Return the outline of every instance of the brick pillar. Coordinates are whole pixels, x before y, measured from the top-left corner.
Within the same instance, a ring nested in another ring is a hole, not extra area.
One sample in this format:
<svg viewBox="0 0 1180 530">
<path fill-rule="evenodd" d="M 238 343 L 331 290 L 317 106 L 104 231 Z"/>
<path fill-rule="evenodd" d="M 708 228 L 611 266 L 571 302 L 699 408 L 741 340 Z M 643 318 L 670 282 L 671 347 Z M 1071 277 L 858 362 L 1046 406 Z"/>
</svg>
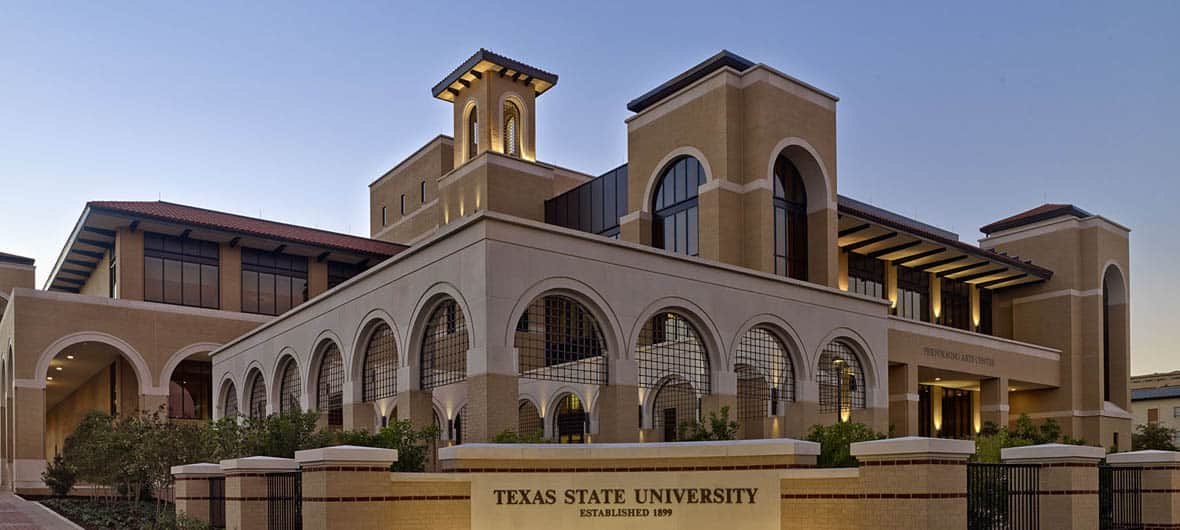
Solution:
<svg viewBox="0 0 1180 530">
<path fill-rule="evenodd" d="M 175 509 L 178 514 L 183 513 L 190 517 L 206 523 L 210 523 L 210 478 L 222 477 L 222 470 L 218 464 L 208 463 L 172 466 L 171 472 L 175 480 Z"/>
<path fill-rule="evenodd" d="M 652 221 L 651 214 L 637 210 L 620 218 L 620 239 L 624 241 L 650 246 L 652 239 Z"/>
<path fill-rule="evenodd" d="M 1009 421 L 1009 380 L 1006 376 L 997 378 L 985 379 L 980 382 L 980 403 L 981 421 L 985 423 L 991 421 L 999 427 L 1008 427 Z"/>
<path fill-rule="evenodd" d="M 303 518 L 303 530 L 315 530 L 331 528 L 359 528 L 390 520 L 393 515 L 393 503 L 381 499 L 389 496 L 391 490 L 390 467 L 397 459 L 397 450 L 351 446 L 336 446 L 295 452 L 295 458 L 302 470 Z"/>
<path fill-rule="evenodd" d="M 1001 449 L 1001 459 L 1006 463 L 1029 464 L 1040 464 L 1039 479 L 1039 491 L 1040 527 L 1067 530 L 1098 530 L 1098 464 L 1105 456 L 1105 451 L 1102 447 L 1080 446 L 1057 444 L 1044 444 Z"/>
<path fill-rule="evenodd" d="M 1118 467 L 1139 467 L 1143 468 L 1141 487 L 1142 492 L 1141 503 L 1144 528 L 1180 528 L 1180 452 L 1148 450 L 1110 454 L 1107 459 L 1108 464 Z"/>
<path fill-rule="evenodd" d="M 370 432 L 374 432 L 381 427 L 377 424 L 376 413 L 372 403 L 343 403 L 343 428 L 351 430 L 362 430 Z"/>
<path fill-rule="evenodd" d="M 850 453 L 860 461 L 859 473 L 861 488 L 866 494 L 889 493 L 899 497 L 869 504 L 872 516 L 876 521 L 890 521 L 890 527 L 905 528 L 909 530 L 967 528 L 967 489 L 966 462 L 976 449 L 973 441 L 915 437 L 903 437 L 875 441 L 852 443 Z"/>
<path fill-rule="evenodd" d="M 467 376 L 468 401 L 466 417 L 462 418 L 469 437 L 463 439 L 463 443 L 482 442 L 490 442 L 499 433 L 506 430 L 516 431 L 518 410 L 517 405 L 519 397 L 519 384 L 517 375 L 488 373 Z"/>
<path fill-rule="evenodd" d="M 638 389 L 636 385 L 616 385 L 612 384 L 600 387 L 597 404 L 598 432 L 594 436 L 593 441 L 597 443 L 639 442 L 639 434 Z"/>
<path fill-rule="evenodd" d="M 889 422 L 895 426 L 896 434 L 900 436 L 917 436 L 921 430 L 918 421 L 919 393 L 919 385 L 917 364 L 898 364 L 889 366 Z"/>
<path fill-rule="evenodd" d="M 716 413 L 719 417 L 722 407 L 728 407 L 730 420 L 736 421 L 738 413 L 737 406 L 737 375 L 733 372 L 713 371 L 711 382 L 712 393 L 702 397 L 700 403 L 700 416 L 702 424 L 709 422 L 709 413 Z"/>
<path fill-rule="evenodd" d="M 226 477 L 225 491 L 226 501 L 226 530 L 242 530 L 268 527 L 268 499 L 269 495 L 266 478 L 268 474 L 293 472 L 300 470 L 297 462 L 292 459 L 257 456 L 221 461 L 220 466 Z"/>
</svg>

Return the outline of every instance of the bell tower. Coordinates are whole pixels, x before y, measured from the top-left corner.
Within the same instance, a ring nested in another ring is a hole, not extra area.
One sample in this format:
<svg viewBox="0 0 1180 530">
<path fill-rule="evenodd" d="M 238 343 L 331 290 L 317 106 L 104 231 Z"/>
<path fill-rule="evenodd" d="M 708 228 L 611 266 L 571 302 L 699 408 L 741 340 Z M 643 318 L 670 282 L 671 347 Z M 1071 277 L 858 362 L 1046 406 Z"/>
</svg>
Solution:
<svg viewBox="0 0 1180 530">
<path fill-rule="evenodd" d="M 536 136 L 535 99 L 557 84 L 558 76 L 481 48 L 466 61 L 432 88 L 433 97 L 453 103 L 454 117 L 454 167 L 459 167 L 488 150 L 532 162 L 536 160 L 535 141 Z"/>
</svg>

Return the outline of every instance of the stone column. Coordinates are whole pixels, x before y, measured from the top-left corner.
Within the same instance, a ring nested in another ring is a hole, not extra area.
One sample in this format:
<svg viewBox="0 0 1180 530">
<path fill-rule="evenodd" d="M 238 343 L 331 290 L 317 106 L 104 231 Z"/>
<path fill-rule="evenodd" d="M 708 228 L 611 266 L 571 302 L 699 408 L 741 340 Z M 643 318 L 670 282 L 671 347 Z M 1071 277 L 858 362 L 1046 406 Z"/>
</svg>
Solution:
<svg viewBox="0 0 1180 530">
<path fill-rule="evenodd" d="M 398 419 L 409 420 L 415 429 L 422 429 L 433 425 L 434 410 L 433 405 L 432 392 L 428 390 L 409 390 L 398 393 Z M 444 423 L 440 428 L 446 428 Z"/>
<path fill-rule="evenodd" d="M 889 527 L 913 529 L 946 529 L 967 527 L 967 460 L 975 451 L 974 441 L 916 437 L 897 438 L 851 444 L 850 453 L 860 461 L 859 476 L 861 493 L 871 500 L 874 494 L 889 494 L 892 498 L 867 505 L 861 517 L 871 516 L 875 521 L 890 521 Z M 872 521 L 865 519 L 860 523 L 872 525 Z"/>
<path fill-rule="evenodd" d="M 266 477 L 271 474 L 295 472 L 299 470 L 297 462 L 292 459 L 256 456 L 237 459 L 220 461 L 220 467 L 226 478 L 225 492 L 226 500 L 226 530 L 244 530 L 268 527 L 268 499 L 270 495 L 268 490 Z"/>
<path fill-rule="evenodd" d="M 1141 501 L 1143 528 L 1180 528 L 1180 452 L 1149 450 L 1110 454 L 1106 457 L 1108 464 L 1117 467 L 1142 467 L 1141 485 L 1142 494 Z"/>
<path fill-rule="evenodd" d="M 177 513 L 183 513 L 192 518 L 209 524 L 211 512 L 210 479 L 223 476 L 220 465 L 211 463 L 200 463 L 172 467 L 171 472 L 175 480 L 175 508 Z"/>
<path fill-rule="evenodd" d="M 734 372 L 712 371 L 712 392 L 702 397 L 700 414 L 702 424 L 707 423 L 711 413 L 716 413 L 719 417 L 722 409 L 727 406 L 730 420 L 736 421 L 738 413 L 737 406 L 737 376 Z"/>
<path fill-rule="evenodd" d="M 482 442 L 490 442 L 499 433 L 506 430 L 516 431 L 519 391 L 518 376 L 506 374 L 486 373 L 468 376 L 466 381 L 468 395 L 467 406 L 467 417 L 462 418 L 469 437 L 464 439 L 463 443 Z"/>
<path fill-rule="evenodd" d="M 1098 464 L 1105 456 L 1105 449 L 1098 447 L 1057 444 L 1044 444 L 1001 449 L 1001 458 L 1005 463 L 1026 464 L 1040 464 L 1039 479 L 1040 497 L 1039 501 L 1040 527 L 1067 530 L 1098 530 Z"/>
<path fill-rule="evenodd" d="M 397 459 L 397 450 L 351 446 L 336 446 L 295 452 L 295 459 L 302 470 L 303 526 L 304 530 L 315 530 L 331 528 L 360 528 L 391 520 L 394 505 L 385 499 L 391 492 L 390 467 Z"/>
<path fill-rule="evenodd" d="M 981 420 L 985 425 L 989 420 L 999 427 L 1009 427 L 1009 380 L 1006 376 L 981 380 L 980 385 L 980 406 Z"/>
<path fill-rule="evenodd" d="M 889 366 L 889 422 L 896 427 L 896 434 L 903 436 L 917 436 L 920 432 L 920 426 L 918 421 L 919 395 L 919 389 L 918 368 L 916 364 L 898 364 Z"/>
<path fill-rule="evenodd" d="M 595 412 L 599 431 L 593 437 L 593 442 L 606 443 L 639 442 L 639 409 L 636 360 L 612 360 L 611 369 L 611 384 L 600 387 Z"/>
<path fill-rule="evenodd" d="M 44 485 L 41 479 L 41 473 L 46 469 L 45 426 L 46 415 L 45 406 L 45 391 L 43 387 L 39 388 L 23 385 L 24 381 L 17 380 L 14 388 L 13 425 L 14 444 L 12 469 L 13 481 L 10 485 L 16 493 L 25 490 L 43 491 Z"/>
<path fill-rule="evenodd" d="M 379 427 L 377 424 L 376 415 L 373 404 L 360 402 L 362 403 L 343 403 L 343 428 L 353 430 L 362 430 L 370 432 L 375 432 Z"/>
</svg>

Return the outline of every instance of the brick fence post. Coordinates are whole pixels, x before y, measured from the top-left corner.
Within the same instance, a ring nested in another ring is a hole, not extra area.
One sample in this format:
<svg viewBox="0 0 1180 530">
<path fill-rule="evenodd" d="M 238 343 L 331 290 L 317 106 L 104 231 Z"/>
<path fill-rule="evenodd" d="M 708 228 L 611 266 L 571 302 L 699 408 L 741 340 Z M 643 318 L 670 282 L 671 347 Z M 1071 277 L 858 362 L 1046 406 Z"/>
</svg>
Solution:
<svg viewBox="0 0 1180 530">
<path fill-rule="evenodd" d="M 1098 464 L 1105 456 L 1105 449 L 1100 447 L 1054 444 L 1044 444 L 1031 446 L 1007 448 L 1001 450 L 1001 458 L 1005 463 L 1024 464 L 1039 464 L 1039 513 L 1040 527 L 1067 530 L 1095 530 L 1099 529 L 1098 496 L 1099 483 Z"/>
<path fill-rule="evenodd" d="M 175 480 L 175 509 L 178 514 L 183 513 L 192 518 L 209 523 L 210 509 L 210 479 L 222 476 L 221 468 L 218 464 L 208 463 L 200 463 L 171 467 L 171 473 Z"/>
<path fill-rule="evenodd" d="M 1111 454 L 1107 458 L 1108 464 L 1118 467 L 1142 467 L 1141 495 L 1142 521 L 1145 528 L 1180 528 L 1180 452 L 1151 450 Z"/>
<path fill-rule="evenodd" d="M 300 468 L 294 459 L 256 456 L 237 459 L 221 461 L 220 466 L 226 478 L 225 490 L 226 504 L 226 530 L 240 530 L 268 528 L 268 507 L 269 495 L 266 478 L 269 474 L 294 472 Z"/>
<path fill-rule="evenodd" d="M 392 517 L 391 465 L 397 460 L 397 451 L 392 449 L 351 446 L 336 446 L 295 452 L 295 458 L 302 470 L 303 506 L 303 530 L 319 530 L 331 528 L 380 528 L 388 524 Z"/>
<path fill-rule="evenodd" d="M 903 437 L 851 444 L 851 453 L 860 463 L 860 491 L 865 493 L 863 514 L 872 514 L 873 519 L 890 522 L 891 527 L 919 530 L 924 529 L 967 528 L 967 460 L 975 451 L 974 441 L 917 437 Z M 865 520 L 864 525 L 874 525 L 873 520 Z"/>
</svg>

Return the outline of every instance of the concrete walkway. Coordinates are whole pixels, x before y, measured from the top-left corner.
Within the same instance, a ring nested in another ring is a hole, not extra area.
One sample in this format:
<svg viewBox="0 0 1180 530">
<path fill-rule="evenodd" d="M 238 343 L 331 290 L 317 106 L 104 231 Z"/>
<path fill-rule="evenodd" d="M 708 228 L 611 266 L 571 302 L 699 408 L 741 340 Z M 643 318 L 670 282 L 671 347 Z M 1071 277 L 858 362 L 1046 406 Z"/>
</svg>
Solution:
<svg viewBox="0 0 1180 530">
<path fill-rule="evenodd" d="M 9 492 L 0 491 L 0 530 L 34 530 L 38 529 L 53 530 L 80 530 L 81 528 L 42 505 L 38 503 L 25 500 Z"/>
</svg>

